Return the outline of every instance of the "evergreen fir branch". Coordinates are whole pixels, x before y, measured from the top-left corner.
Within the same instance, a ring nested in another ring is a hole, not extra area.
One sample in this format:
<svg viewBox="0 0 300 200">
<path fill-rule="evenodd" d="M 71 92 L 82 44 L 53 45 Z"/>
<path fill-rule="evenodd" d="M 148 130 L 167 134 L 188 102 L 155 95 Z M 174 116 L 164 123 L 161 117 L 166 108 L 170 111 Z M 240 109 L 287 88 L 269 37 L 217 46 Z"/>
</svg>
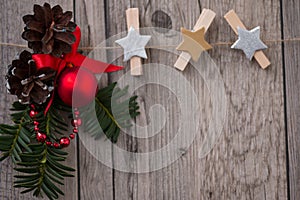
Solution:
<svg viewBox="0 0 300 200">
<path fill-rule="evenodd" d="M 49 147 L 45 144 L 36 142 L 33 121 L 29 116 L 30 106 L 15 102 L 11 110 L 14 111 L 11 115 L 12 121 L 16 124 L 12 125 L 0 124 L 0 150 L 2 153 L 0 160 L 1 161 L 10 156 L 16 165 L 15 170 L 21 174 L 15 176 L 16 180 L 13 186 L 24 188 L 23 193 L 33 192 L 33 196 L 41 196 L 45 195 L 50 199 L 55 199 L 64 194 L 57 185 L 63 185 L 64 178 L 74 176 L 69 173 L 75 170 L 63 164 L 66 159 L 68 154 L 62 150 Z M 113 142 L 116 142 L 121 129 L 126 128 L 131 126 L 131 120 L 139 114 L 138 110 L 139 108 L 136 100 L 136 96 L 123 100 L 127 92 L 128 88 L 121 89 L 116 87 L 115 83 L 100 90 L 97 94 L 94 105 L 88 107 L 81 113 L 81 117 L 87 129 L 96 139 L 104 135 Z M 72 108 L 65 105 L 60 99 L 55 99 L 45 117 L 44 113 L 44 106 L 37 106 L 38 113 L 34 119 L 39 122 L 39 128 L 41 132 L 46 134 L 50 138 L 54 140 L 58 139 L 58 134 L 62 135 L 68 130 L 68 126 L 62 113 L 68 112 L 71 113 Z M 93 112 L 96 112 L 96 116 L 94 119 L 89 115 Z M 99 131 L 99 124 L 101 128 Z"/>
<path fill-rule="evenodd" d="M 65 194 L 59 189 L 57 185 L 63 185 L 64 177 L 70 177 L 74 176 L 68 172 L 76 171 L 62 163 L 66 160 L 68 153 L 67 153 L 60 149 L 56 149 L 52 147 L 48 147 L 45 143 L 34 143 L 30 145 L 32 152 L 26 152 L 21 154 L 20 157 L 22 161 L 17 163 L 15 170 L 23 174 L 15 176 L 16 180 L 14 184 L 15 187 L 21 187 L 26 189 L 21 193 L 33 192 L 33 196 L 43 196 L 44 193 L 49 199 L 57 199 L 61 195 Z M 51 138 L 56 139 L 56 133 L 59 131 L 63 133 L 66 130 L 68 130 L 68 126 L 63 117 L 61 113 L 57 110 L 57 106 L 59 105 L 66 109 L 68 108 L 64 105 L 59 104 L 59 102 L 54 102 L 45 116 L 40 114 L 36 119 L 39 123 L 39 127 L 41 132 L 46 133 L 47 136 Z"/>
<path fill-rule="evenodd" d="M 63 185 L 64 177 L 73 177 L 73 175 L 69 173 L 75 171 L 75 170 L 62 164 L 61 162 L 65 161 L 68 154 L 60 149 L 56 149 L 52 147 L 49 147 L 45 144 L 38 143 L 30 145 L 32 152 L 23 153 L 21 156 L 22 162 L 17 163 L 18 167 L 14 168 L 17 171 L 23 174 L 15 176 L 16 180 L 14 183 L 14 187 L 21 187 L 26 189 L 21 193 L 27 193 L 33 191 L 33 195 L 38 197 L 44 194 L 50 199 L 57 199 L 61 195 L 65 194 L 59 189 L 57 185 Z"/>
<path fill-rule="evenodd" d="M 128 86 L 123 89 L 116 87 L 116 83 L 113 83 L 104 88 L 99 90 L 96 96 L 94 104 L 84 108 L 84 111 L 81 116 L 83 120 L 86 130 L 96 139 L 100 138 L 104 134 L 113 142 L 117 142 L 118 137 L 121 129 L 127 128 L 131 126 L 131 119 L 136 117 L 139 113 L 138 111 L 139 107 L 136 101 L 137 97 L 135 95 L 129 99 L 123 100 L 125 96 L 128 92 Z M 94 111 L 96 115 L 96 118 L 91 117 Z M 101 128 L 99 130 L 99 124 Z"/>
<path fill-rule="evenodd" d="M 0 161 L 2 161 L 8 157 L 10 157 L 14 163 L 21 161 L 20 154 L 24 152 L 31 152 L 31 149 L 27 146 L 31 143 L 30 139 L 34 133 L 33 130 L 28 129 L 28 125 L 32 122 L 29 115 L 29 107 L 21 104 L 18 102 L 14 102 L 11 111 L 16 111 L 10 115 L 15 125 L 0 124 L 0 148 L 1 154 Z"/>
</svg>

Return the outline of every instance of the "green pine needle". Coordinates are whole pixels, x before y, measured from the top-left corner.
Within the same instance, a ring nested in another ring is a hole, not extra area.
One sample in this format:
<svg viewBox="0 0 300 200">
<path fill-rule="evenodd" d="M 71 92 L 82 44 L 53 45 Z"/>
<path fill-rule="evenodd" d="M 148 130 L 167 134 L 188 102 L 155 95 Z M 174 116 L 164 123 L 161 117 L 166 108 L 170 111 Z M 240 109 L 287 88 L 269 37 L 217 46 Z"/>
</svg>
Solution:
<svg viewBox="0 0 300 200">
<path fill-rule="evenodd" d="M 121 129 L 129 128 L 131 125 L 131 120 L 139 114 L 138 110 L 139 108 L 137 102 L 136 103 L 137 96 L 132 97 L 124 100 L 125 96 L 128 92 L 128 86 L 123 89 L 116 87 L 116 83 L 113 83 L 104 88 L 99 90 L 96 96 L 95 103 L 81 110 L 83 110 L 81 115 L 84 123 L 85 130 L 91 134 L 95 139 L 98 139 L 104 135 L 108 138 L 113 142 L 116 143 Z M 92 117 L 94 113 L 94 117 Z"/>
</svg>

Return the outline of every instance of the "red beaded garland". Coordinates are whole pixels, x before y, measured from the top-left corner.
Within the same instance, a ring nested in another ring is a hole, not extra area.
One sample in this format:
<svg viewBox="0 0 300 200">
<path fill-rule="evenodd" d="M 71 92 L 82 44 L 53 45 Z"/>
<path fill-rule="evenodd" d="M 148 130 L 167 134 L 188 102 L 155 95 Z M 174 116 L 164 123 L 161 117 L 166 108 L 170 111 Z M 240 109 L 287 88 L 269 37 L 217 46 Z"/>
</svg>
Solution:
<svg viewBox="0 0 300 200">
<path fill-rule="evenodd" d="M 73 133 L 70 134 L 69 137 L 61 137 L 59 140 L 59 142 L 54 142 L 54 143 L 50 141 L 46 134 L 39 132 L 39 128 L 38 126 L 39 124 L 40 123 L 34 120 L 33 122 L 34 126 L 34 130 L 36 133 L 36 138 L 38 142 L 44 143 L 48 146 L 50 147 L 52 146 L 55 148 L 61 148 L 68 147 L 70 144 L 70 140 L 75 138 L 75 134 L 79 133 L 78 132 L 78 128 L 82 123 L 80 118 L 79 117 L 79 112 L 77 108 L 74 109 L 75 118 L 71 122 L 74 128 L 73 129 Z M 32 110 L 30 110 L 29 114 L 32 119 L 36 118 L 35 117 L 38 113 L 34 110 L 36 106 L 32 105 L 31 106 Z"/>
<path fill-rule="evenodd" d="M 46 141 L 46 145 L 48 146 L 52 146 L 52 142 L 50 141 Z"/>
<path fill-rule="evenodd" d="M 35 117 L 37 113 L 38 112 L 36 112 L 33 110 L 31 110 L 29 114 L 31 118 Z"/>
<path fill-rule="evenodd" d="M 82 123 L 80 118 L 76 119 L 73 119 L 71 122 L 71 123 L 73 127 L 77 127 L 81 126 Z"/>
<path fill-rule="evenodd" d="M 60 145 L 63 147 L 68 147 L 70 143 L 70 139 L 67 137 L 64 137 L 60 138 Z"/>
<path fill-rule="evenodd" d="M 60 144 L 56 142 L 54 142 L 53 145 L 54 148 L 59 148 L 60 146 Z"/>
<path fill-rule="evenodd" d="M 78 130 L 75 126 L 73 129 L 73 133 L 77 134 L 78 132 Z"/>
<path fill-rule="evenodd" d="M 37 131 L 36 137 L 37 141 L 43 143 L 45 142 L 47 138 L 46 134 L 38 132 Z"/>
</svg>

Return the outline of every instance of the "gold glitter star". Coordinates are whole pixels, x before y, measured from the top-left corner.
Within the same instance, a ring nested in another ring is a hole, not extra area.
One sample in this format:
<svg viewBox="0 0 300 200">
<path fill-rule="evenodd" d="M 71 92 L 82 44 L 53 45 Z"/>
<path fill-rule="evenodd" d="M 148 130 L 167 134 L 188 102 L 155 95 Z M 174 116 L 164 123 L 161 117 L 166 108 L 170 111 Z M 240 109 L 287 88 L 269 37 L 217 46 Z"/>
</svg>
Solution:
<svg viewBox="0 0 300 200">
<path fill-rule="evenodd" d="M 198 30 L 194 32 L 192 31 L 190 31 L 184 28 L 181 28 L 181 32 L 183 37 L 183 40 L 181 44 L 176 48 L 177 50 L 186 51 L 190 54 L 193 60 L 196 61 L 198 60 L 202 52 L 206 50 L 211 49 L 212 47 L 209 43 L 208 44 L 204 38 L 205 30 L 205 28 L 203 27 Z"/>
</svg>

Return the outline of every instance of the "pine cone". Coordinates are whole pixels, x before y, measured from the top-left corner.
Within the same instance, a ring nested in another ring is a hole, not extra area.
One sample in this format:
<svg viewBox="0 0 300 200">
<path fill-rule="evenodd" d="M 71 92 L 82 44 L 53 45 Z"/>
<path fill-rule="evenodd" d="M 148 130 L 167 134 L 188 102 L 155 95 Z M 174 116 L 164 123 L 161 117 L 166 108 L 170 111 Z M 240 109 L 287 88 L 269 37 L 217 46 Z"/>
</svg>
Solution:
<svg viewBox="0 0 300 200">
<path fill-rule="evenodd" d="M 20 102 L 24 104 L 28 104 L 34 102 L 38 104 L 46 103 L 47 98 L 51 96 L 51 92 L 54 88 L 53 85 L 56 71 L 48 67 L 42 68 L 37 70 L 35 63 L 32 59 L 31 53 L 27 51 L 24 51 L 20 54 L 19 59 L 13 60 L 11 65 L 9 65 L 9 69 L 6 78 L 6 86 L 9 93 L 17 96 Z"/>
<path fill-rule="evenodd" d="M 58 5 L 54 6 L 51 10 L 51 6 L 47 3 L 42 6 L 34 4 L 34 15 L 27 15 L 23 16 L 23 20 L 26 25 L 24 32 L 22 34 L 22 38 L 28 41 L 28 47 L 33 49 L 34 53 L 40 53 L 51 54 L 59 58 L 63 53 L 71 53 L 71 45 L 75 42 L 76 38 L 72 33 L 76 28 L 76 24 L 70 21 L 72 17 L 72 11 L 63 12 L 62 8 Z"/>
</svg>

